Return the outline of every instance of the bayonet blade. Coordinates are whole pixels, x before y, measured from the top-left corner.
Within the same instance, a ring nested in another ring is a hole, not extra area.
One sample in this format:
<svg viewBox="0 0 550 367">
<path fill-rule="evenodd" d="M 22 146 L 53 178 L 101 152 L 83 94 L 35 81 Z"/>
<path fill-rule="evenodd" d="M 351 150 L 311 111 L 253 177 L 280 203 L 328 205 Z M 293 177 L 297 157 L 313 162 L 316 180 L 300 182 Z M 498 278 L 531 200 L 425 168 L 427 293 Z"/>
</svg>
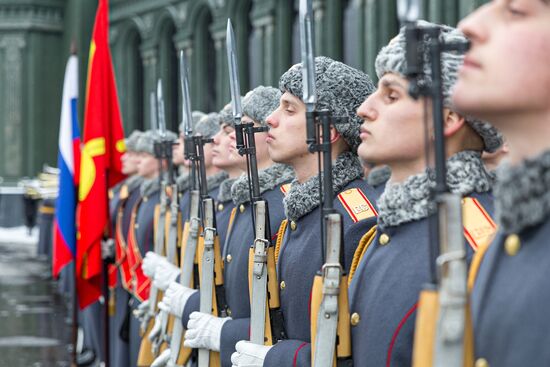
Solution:
<svg viewBox="0 0 550 367">
<path fill-rule="evenodd" d="M 155 92 L 150 92 L 150 118 L 151 128 L 158 131 L 157 118 L 157 109 Z"/>
<path fill-rule="evenodd" d="M 240 90 L 238 68 L 237 58 L 236 51 L 236 43 L 233 28 L 230 19 L 228 19 L 226 37 L 226 43 L 230 81 L 231 98 L 232 102 L 233 116 L 238 122 L 242 116 L 242 110 L 240 94 Z"/>
<path fill-rule="evenodd" d="M 163 139 L 166 135 L 166 131 L 165 114 L 163 97 L 162 90 L 162 83 L 161 79 L 158 79 L 157 86 L 157 93 L 158 115 L 158 130 L 159 134 Z"/>
<path fill-rule="evenodd" d="M 180 64 L 179 62 L 180 70 L 181 89 L 182 95 L 182 120 L 184 128 L 184 134 L 187 136 L 191 136 L 193 133 L 193 123 L 191 107 L 190 96 L 190 92 L 187 61 L 183 51 L 180 51 Z"/>
<path fill-rule="evenodd" d="M 407 23 L 416 22 L 421 16 L 422 0 L 397 0 L 397 7 L 398 17 L 399 21 L 403 24 Z"/>
<path fill-rule="evenodd" d="M 314 110 L 317 99 L 316 97 L 315 74 L 314 45 L 313 20 L 313 13 L 311 0 L 300 0 L 299 15 L 301 50 L 303 89 L 303 100 L 306 105 L 308 111 Z"/>
</svg>

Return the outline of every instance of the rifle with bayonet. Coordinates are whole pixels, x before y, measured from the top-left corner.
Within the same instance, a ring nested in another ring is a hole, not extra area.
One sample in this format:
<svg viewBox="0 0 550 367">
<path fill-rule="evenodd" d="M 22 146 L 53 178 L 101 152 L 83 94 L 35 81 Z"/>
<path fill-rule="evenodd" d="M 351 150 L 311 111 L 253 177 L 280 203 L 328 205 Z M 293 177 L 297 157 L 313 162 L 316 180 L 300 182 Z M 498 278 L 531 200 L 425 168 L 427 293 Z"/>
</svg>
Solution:
<svg viewBox="0 0 550 367">
<path fill-rule="evenodd" d="M 212 142 L 212 139 L 208 139 L 201 136 L 194 136 L 193 139 L 195 147 L 199 170 L 199 182 L 201 201 L 203 232 L 198 244 L 197 253 L 197 257 L 199 261 L 200 293 L 200 300 L 199 309 L 201 313 L 211 314 L 215 316 L 224 317 L 228 317 L 228 308 L 225 299 L 225 292 L 223 282 L 223 274 L 220 245 L 217 233 L 214 203 L 214 199 L 209 196 L 208 192 L 205 163 L 204 158 L 204 145 Z M 198 367 L 220 366 L 220 362 L 219 353 L 211 351 L 207 349 L 199 349 L 198 354 Z"/>
<path fill-rule="evenodd" d="M 262 345 L 271 345 L 285 338 L 284 327 L 279 297 L 275 263 L 274 248 L 271 244 L 270 224 L 268 203 L 261 196 L 259 183 L 255 141 L 254 134 L 267 131 L 267 127 L 255 127 L 253 123 L 241 123 L 242 111 L 235 38 L 231 22 L 228 19 L 226 38 L 233 116 L 235 123 L 236 147 L 240 155 L 247 155 L 247 170 L 248 180 L 251 196 L 250 201 L 253 208 L 253 215 L 252 220 L 255 238 L 249 253 L 249 285 L 251 305 L 251 311 L 250 342 Z"/>
<path fill-rule="evenodd" d="M 181 237 L 181 246 L 180 265 L 181 271 L 180 280 L 180 284 L 187 287 L 193 288 L 195 263 L 198 240 L 201 229 L 200 210 L 200 194 L 197 179 L 197 157 L 193 134 L 193 123 L 190 102 L 188 71 L 186 60 L 183 51 L 180 51 L 179 61 L 180 73 L 180 82 L 182 94 L 182 120 L 184 128 L 184 157 L 190 161 L 190 180 L 191 184 L 189 193 L 190 197 L 190 206 L 189 213 L 183 213 L 183 215 L 188 215 L 184 225 Z M 182 323 L 178 316 L 176 317 L 170 341 L 170 365 L 184 365 L 188 360 L 191 355 L 191 349 L 183 347 L 183 340 L 184 332 Z"/>
<path fill-rule="evenodd" d="M 330 111 L 316 109 L 315 63 L 314 54 L 313 14 L 311 0 L 301 0 L 299 12 L 302 62 L 303 98 L 306 108 L 306 139 L 310 152 L 316 152 L 322 156 L 322 164 L 319 168 L 319 176 L 321 215 L 322 254 L 323 262 L 322 268 L 314 278 L 311 303 L 311 322 L 312 366 L 352 366 L 351 347 L 351 335 L 349 319 L 349 307 L 347 285 L 347 277 L 342 266 L 344 251 L 342 216 L 333 208 L 332 160 L 330 136 L 331 124 L 337 123 L 340 118 L 331 116 Z"/>
<path fill-rule="evenodd" d="M 444 131 L 441 52 L 465 52 L 470 45 L 465 42 L 444 42 L 440 36 L 441 31 L 440 27 L 420 27 L 417 22 L 421 6 L 419 1 L 398 1 L 399 20 L 406 25 L 406 52 L 407 68 L 406 75 L 410 83 L 409 94 L 414 98 L 424 97 L 431 99 L 435 141 L 435 166 L 436 184 L 432 194 L 437 206 L 437 214 L 430 218 L 430 283 L 424 287 L 420 295 L 417 313 L 413 358 L 413 366 L 418 367 L 444 366 L 449 367 L 473 366 L 473 352 L 471 331 L 466 326 L 469 321 L 469 312 L 467 288 L 467 267 L 465 242 L 463 236 L 461 195 L 450 193 L 446 180 L 446 155 Z M 425 68 L 429 68 L 431 74 L 426 76 Z M 423 58 L 428 53 L 430 58 Z"/>
<path fill-rule="evenodd" d="M 159 167 L 160 197 L 159 203 L 155 209 L 155 221 L 156 225 L 154 247 L 154 252 L 162 256 L 165 249 L 165 227 L 168 204 L 167 188 L 173 181 L 173 171 L 171 163 L 171 147 L 173 143 L 167 136 L 166 125 L 164 115 L 164 105 L 162 93 L 162 82 L 158 79 L 156 99 L 154 91 L 150 95 L 151 115 L 151 119 L 153 126 L 157 131 L 159 138 L 154 144 L 154 154 L 158 161 Z M 140 347 L 139 361 L 142 363 L 151 358 L 150 351 L 155 355 L 158 354 L 158 350 L 160 345 L 158 337 L 152 340 L 148 337 L 153 329 L 153 322 L 158 309 L 157 305 L 162 296 L 156 286 L 152 284 L 150 288 L 149 294 L 147 311 L 141 325 L 141 330 L 144 336 Z M 168 172 L 164 172 L 164 161 L 168 162 Z"/>
</svg>

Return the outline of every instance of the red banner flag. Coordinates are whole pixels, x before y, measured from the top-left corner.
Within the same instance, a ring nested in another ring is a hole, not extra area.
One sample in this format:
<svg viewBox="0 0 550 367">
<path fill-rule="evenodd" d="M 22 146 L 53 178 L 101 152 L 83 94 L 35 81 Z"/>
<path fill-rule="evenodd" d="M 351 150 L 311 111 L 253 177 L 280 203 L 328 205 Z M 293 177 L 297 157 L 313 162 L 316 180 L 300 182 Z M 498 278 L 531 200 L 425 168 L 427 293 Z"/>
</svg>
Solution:
<svg viewBox="0 0 550 367">
<path fill-rule="evenodd" d="M 84 122 L 84 147 L 81 155 L 77 244 L 76 279 L 80 309 L 84 308 L 99 299 L 102 293 L 103 270 L 101 254 L 101 240 L 109 223 L 108 198 L 108 188 L 125 178 L 121 172 L 121 156 L 125 150 L 124 139 L 110 50 L 108 42 L 108 0 L 99 0 L 90 48 L 87 81 Z"/>
</svg>

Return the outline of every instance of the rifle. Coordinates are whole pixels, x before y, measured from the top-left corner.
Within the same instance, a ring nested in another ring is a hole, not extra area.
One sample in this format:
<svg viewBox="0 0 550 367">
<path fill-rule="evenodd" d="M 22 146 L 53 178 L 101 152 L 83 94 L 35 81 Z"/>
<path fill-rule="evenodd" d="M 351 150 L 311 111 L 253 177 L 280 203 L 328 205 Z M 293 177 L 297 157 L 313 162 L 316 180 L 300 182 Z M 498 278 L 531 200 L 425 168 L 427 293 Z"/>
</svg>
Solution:
<svg viewBox="0 0 550 367">
<path fill-rule="evenodd" d="M 435 166 L 436 184 L 432 194 L 437 206 L 437 215 L 430 217 L 430 281 L 421 292 L 418 305 L 413 356 L 413 366 L 437 366 L 460 367 L 473 365 L 473 352 L 471 332 L 465 326 L 469 320 L 469 312 L 467 288 L 467 269 L 465 244 L 463 236 L 461 196 L 450 192 L 446 182 L 446 157 L 444 133 L 441 52 L 465 52 L 470 44 L 463 42 L 446 43 L 440 37 L 441 28 L 437 27 L 420 27 L 416 22 L 420 12 L 420 3 L 414 0 L 405 1 L 401 0 L 398 4 L 399 18 L 406 26 L 406 50 L 407 68 L 406 75 L 410 82 L 409 93 L 415 100 L 421 96 L 431 98 L 435 140 Z M 431 74 L 428 78 L 424 71 L 427 62 Z M 429 52 L 429 60 L 424 59 L 425 52 Z"/>
<path fill-rule="evenodd" d="M 303 97 L 306 108 L 306 121 L 307 143 L 310 152 L 319 154 L 319 177 L 321 213 L 321 241 L 323 264 L 321 271 L 316 274 L 313 284 L 311 306 L 311 316 L 314 318 L 311 323 L 312 365 L 317 367 L 326 366 L 352 366 L 350 319 L 347 286 L 347 276 L 343 271 L 342 260 L 344 252 L 342 215 L 333 208 L 332 160 L 330 136 L 330 125 L 338 122 L 339 118 L 333 118 L 328 110 L 316 110 L 315 63 L 313 45 L 313 14 L 311 0 L 301 0 L 299 9 L 302 63 Z M 321 168 L 321 157 L 323 165 Z"/>
<path fill-rule="evenodd" d="M 274 249 L 270 242 L 271 236 L 268 203 L 261 197 L 254 134 L 267 131 L 267 127 L 255 127 L 253 123 L 241 123 L 242 111 L 236 51 L 236 43 L 231 21 L 227 22 L 227 49 L 231 91 L 233 115 L 235 123 L 236 145 L 240 155 L 246 155 L 247 161 L 247 172 L 251 198 L 250 199 L 254 214 L 252 218 L 255 238 L 249 253 L 249 285 L 251 304 L 251 313 L 250 342 L 262 345 L 271 345 L 285 338 L 283 319 L 280 305 L 276 272 Z"/>
<path fill-rule="evenodd" d="M 193 288 L 193 284 L 194 265 L 199 235 L 201 228 L 199 211 L 200 201 L 200 194 L 197 183 L 197 159 L 196 150 L 193 138 L 193 128 L 189 89 L 188 70 L 184 53 L 180 51 L 179 65 L 180 69 L 180 83 L 182 91 L 182 102 L 183 110 L 182 117 L 184 129 L 184 152 L 185 158 L 189 160 L 191 164 L 190 177 L 191 181 L 190 194 L 190 210 L 189 215 L 183 229 L 180 262 L 181 271 L 180 282 L 184 286 Z M 176 315 L 176 321 L 173 328 L 171 338 L 171 348 L 170 361 L 172 365 L 185 365 L 191 354 L 191 350 L 183 347 L 183 326 L 180 319 Z"/>
</svg>

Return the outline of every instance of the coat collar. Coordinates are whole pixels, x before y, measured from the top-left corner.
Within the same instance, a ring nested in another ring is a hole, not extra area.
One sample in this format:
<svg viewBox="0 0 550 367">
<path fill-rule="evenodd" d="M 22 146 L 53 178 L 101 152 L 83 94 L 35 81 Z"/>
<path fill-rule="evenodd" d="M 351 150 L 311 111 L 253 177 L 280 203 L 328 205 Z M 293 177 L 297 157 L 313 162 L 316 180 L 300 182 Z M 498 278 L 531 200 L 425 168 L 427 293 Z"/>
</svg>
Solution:
<svg viewBox="0 0 550 367">
<path fill-rule="evenodd" d="M 383 193 L 378 200 L 378 210 L 379 214 L 378 221 L 381 227 L 396 226 L 401 224 L 426 218 L 436 212 L 436 204 L 431 198 L 431 192 L 435 184 L 435 174 L 433 170 L 428 168 L 425 172 L 411 176 L 403 183 L 395 183 L 388 182 Z M 474 193 L 482 193 L 490 191 L 492 187 L 492 179 L 490 174 L 485 168 L 479 152 L 469 151 L 464 151 L 458 153 L 447 160 L 447 183 L 451 192 L 465 196 Z"/>
<path fill-rule="evenodd" d="M 296 179 L 292 182 L 291 187 L 283 201 L 286 216 L 290 220 L 297 220 L 312 211 L 319 206 L 319 175 L 310 178 L 303 183 L 299 183 Z M 346 152 L 337 157 L 332 167 L 333 193 L 338 194 L 351 182 L 363 176 L 363 170 L 361 164 L 357 156 L 350 152 Z"/>
<path fill-rule="evenodd" d="M 273 189 L 282 184 L 288 182 L 294 178 L 294 172 L 291 167 L 283 164 L 276 163 L 269 167 L 258 172 L 259 183 L 260 187 L 260 194 Z M 247 175 L 243 174 L 235 181 L 231 188 L 231 196 L 236 206 L 250 201 L 249 187 Z"/>
<path fill-rule="evenodd" d="M 501 229 L 506 233 L 514 233 L 519 232 L 528 227 L 537 225 L 549 218 L 550 214 L 550 150 L 535 158 L 526 160 L 521 164 L 513 167 L 506 163 L 502 164 L 497 171 L 497 183 L 495 187 L 495 208 L 497 221 Z"/>
</svg>

